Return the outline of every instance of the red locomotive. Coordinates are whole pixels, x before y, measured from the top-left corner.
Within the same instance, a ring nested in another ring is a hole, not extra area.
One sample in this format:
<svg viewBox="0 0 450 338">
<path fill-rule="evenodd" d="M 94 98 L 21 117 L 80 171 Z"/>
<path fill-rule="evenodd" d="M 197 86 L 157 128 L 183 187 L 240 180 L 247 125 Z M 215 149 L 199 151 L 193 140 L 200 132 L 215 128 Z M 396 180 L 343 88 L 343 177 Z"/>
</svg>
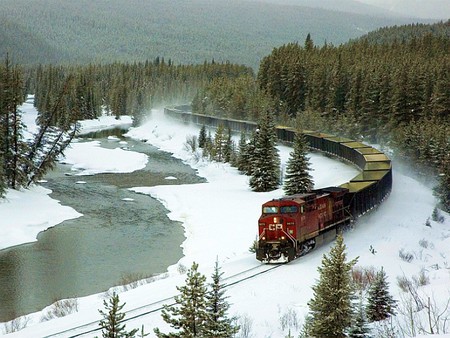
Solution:
<svg viewBox="0 0 450 338">
<path fill-rule="evenodd" d="M 264 203 L 262 207 L 262 214 L 259 219 L 259 236 L 256 251 L 257 259 L 266 263 L 288 262 L 306 253 L 316 245 L 335 236 L 337 227 L 350 222 L 350 215 L 347 207 L 344 203 L 344 196 L 348 193 L 348 189 L 339 187 L 330 187 L 313 191 L 306 193 L 287 196 Z"/>
</svg>

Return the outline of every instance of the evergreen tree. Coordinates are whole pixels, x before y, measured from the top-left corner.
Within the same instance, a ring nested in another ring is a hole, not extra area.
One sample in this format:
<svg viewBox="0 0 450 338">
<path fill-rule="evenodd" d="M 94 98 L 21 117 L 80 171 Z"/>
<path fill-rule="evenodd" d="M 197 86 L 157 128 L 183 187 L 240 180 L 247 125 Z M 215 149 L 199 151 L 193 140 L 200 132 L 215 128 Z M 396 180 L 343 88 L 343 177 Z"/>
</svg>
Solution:
<svg viewBox="0 0 450 338">
<path fill-rule="evenodd" d="M 23 83 L 20 71 L 18 67 L 13 67 L 7 57 L 4 65 L 0 70 L 0 89 L 1 93 L 0 98 L 0 150 L 3 154 L 2 159 L 3 174 L 7 185 L 13 189 L 17 189 L 26 185 L 27 179 L 26 174 L 23 170 L 27 161 L 24 155 L 28 149 L 28 145 L 24 140 L 22 135 L 23 125 L 21 121 L 22 113 L 19 109 L 19 105 L 23 103 Z"/>
<path fill-rule="evenodd" d="M 273 190 L 277 188 L 279 184 L 280 170 L 280 160 L 276 144 L 277 138 L 275 126 L 271 112 L 267 111 L 263 113 L 259 127 L 254 136 L 255 148 L 251 158 L 252 162 L 252 169 L 250 181 L 250 186 L 253 191 L 261 192 L 265 192 Z"/>
<path fill-rule="evenodd" d="M 366 311 L 367 317 L 370 322 L 379 321 L 389 318 L 391 315 L 395 315 L 396 302 L 389 293 L 388 288 L 387 276 L 382 268 L 376 275 L 375 279 L 369 290 L 368 295 Z"/>
<path fill-rule="evenodd" d="M 294 139 L 294 149 L 291 153 L 287 163 L 284 190 L 287 195 L 291 195 L 301 193 L 305 193 L 309 191 L 313 188 L 313 182 L 312 177 L 309 173 L 311 168 L 307 154 L 307 146 L 305 138 L 301 132 L 296 132 Z"/>
<path fill-rule="evenodd" d="M 235 156 L 235 145 L 232 139 L 232 133 L 231 128 L 228 128 L 225 137 L 225 142 L 223 146 L 224 162 L 227 163 L 232 163 L 232 161 Z"/>
<path fill-rule="evenodd" d="M 226 142 L 224 125 L 220 123 L 216 130 L 216 132 L 214 137 L 213 154 L 212 152 L 213 158 L 214 160 L 218 162 L 225 162 L 225 148 Z"/>
<path fill-rule="evenodd" d="M 187 338 L 190 337 L 203 337 L 204 327 L 208 319 L 208 315 L 206 309 L 206 295 L 207 289 L 205 285 L 206 277 L 198 272 L 198 265 L 194 262 L 191 268 L 187 271 L 186 285 L 176 288 L 181 293 L 175 297 L 176 306 L 170 306 L 164 305 L 162 312 L 162 316 L 165 322 L 179 331 L 175 333 L 164 334 L 160 332 L 159 328 L 154 329 L 156 336 L 160 338 L 179 337 Z"/>
<path fill-rule="evenodd" d="M 351 338 L 369 338 L 370 329 L 368 326 L 366 315 L 362 299 L 360 299 L 360 301 L 355 318 L 354 317 L 354 322 L 350 328 L 348 337 Z"/>
<path fill-rule="evenodd" d="M 203 335 L 206 337 L 223 338 L 233 337 L 239 330 L 239 326 L 233 325 L 237 318 L 228 318 L 227 312 L 228 312 L 230 306 L 226 299 L 229 298 L 224 296 L 225 292 L 224 289 L 225 285 L 222 284 L 222 272 L 220 272 L 220 268 L 216 260 L 214 271 L 212 277 L 212 283 L 210 283 L 210 290 L 206 296 L 206 309 L 208 313 L 207 320 L 205 324 Z"/>
<path fill-rule="evenodd" d="M 439 200 L 443 211 L 450 212 L 450 155 L 447 155 L 443 162 L 439 175 L 438 181 L 438 185 L 434 189 L 434 193 Z"/>
<path fill-rule="evenodd" d="M 242 172 L 246 172 L 248 167 L 248 154 L 247 147 L 248 149 L 248 144 L 245 131 L 242 131 L 238 145 L 237 167 L 238 170 Z"/>
<path fill-rule="evenodd" d="M 122 313 L 121 311 L 126 303 L 122 304 L 119 303 L 119 296 L 114 292 L 108 303 L 104 299 L 103 303 L 106 311 L 98 310 L 103 317 L 99 324 L 102 329 L 102 338 L 133 338 L 138 330 L 134 329 L 129 332 L 125 331 L 125 324 L 121 324 L 121 323 L 125 317 L 125 313 Z"/>
<path fill-rule="evenodd" d="M 328 256 L 325 254 L 322 261 L 322 265 L 318 269 L 320 276 L 318 283 L 313 288 L 314 295 L 308 304 L 310 309 L 311 320 L 309 330 L 310 335 L 317 338 L 338 338 L 346 336 L 345 332 L 351 325 L 353 314 L 352 304 L 353 290 L 351 279 L 351 270 L 357 259 L 347 262 L 346 261 L 345 247 L 342 235 L 338 235 L 335 246 L 331 250 Z"/>
<path fill-rule="evenodd" d="M 204 148 L 207 136 L 206 128 L 204 124 L 200 129 L 198 141 L 199 145 L 200 148 Z"/>
</svg>

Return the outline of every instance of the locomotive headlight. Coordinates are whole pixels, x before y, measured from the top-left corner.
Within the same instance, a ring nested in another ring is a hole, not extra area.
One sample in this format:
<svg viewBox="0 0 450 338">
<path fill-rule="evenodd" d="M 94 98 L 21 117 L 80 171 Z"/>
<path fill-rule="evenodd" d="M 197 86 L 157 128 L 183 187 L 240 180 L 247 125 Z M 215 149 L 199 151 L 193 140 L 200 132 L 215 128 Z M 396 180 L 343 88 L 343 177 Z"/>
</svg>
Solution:
<svg viewBox="0 0 450 338">
<path fill-rule="evenodd" d="M 285 236 L 282 236 L 281 239 L 284 240 L 285 240 Z"/>
<path fill-rule="evenodd" d="M 273 219 L 273 223 L 276 224 L 278 224 L 280 219 L 278 218 L 280 217 L 274 217 Z"/>
<path fill-rule="evenodd" d="M 266 237 L 262 237 L 262 240 L 265 241 L 266 239 Z"/>
</svg>

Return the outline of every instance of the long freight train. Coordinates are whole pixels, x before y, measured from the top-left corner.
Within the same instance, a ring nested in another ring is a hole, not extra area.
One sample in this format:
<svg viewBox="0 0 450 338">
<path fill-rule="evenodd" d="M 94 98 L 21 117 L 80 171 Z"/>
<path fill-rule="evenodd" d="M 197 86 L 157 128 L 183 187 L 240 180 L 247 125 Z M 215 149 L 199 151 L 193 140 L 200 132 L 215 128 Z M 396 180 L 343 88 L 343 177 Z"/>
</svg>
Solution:
<svg viewBox="0 0 450 338">
<path fill-rule="evenodd" d="M 310 148 L 336 156 L 353 164 L 361 170 L 359 174 L 348 182 L 339 186 L 313 190 L 309 193 L 287 196 L 264 203 L 262 207 L 262 213 L 258 222 L 258 239 L 256 253 L 257 259 L 263 262 L 288 262 L 312 249 L 315 245 L 334 237 L 339 227 L 348 223 L 380 204 L 390 194 L 392 187 L 392 167 L 390 159 L 382 152 L 365 144 L 349 139 L 311 131 L 303 131 Z M 216 128 L 221 124 L 235 132 L 245 131 L 250 132 L 256 130 L 257 124 L 253 122 L 230 119 L 191 113 L 189 104 L 165 109 L 165 114 L 184 121 Z M 289 145 L 294 142 L 295 129 L 279 126 L 276 128 L 279 141 Z"/>
</svg>

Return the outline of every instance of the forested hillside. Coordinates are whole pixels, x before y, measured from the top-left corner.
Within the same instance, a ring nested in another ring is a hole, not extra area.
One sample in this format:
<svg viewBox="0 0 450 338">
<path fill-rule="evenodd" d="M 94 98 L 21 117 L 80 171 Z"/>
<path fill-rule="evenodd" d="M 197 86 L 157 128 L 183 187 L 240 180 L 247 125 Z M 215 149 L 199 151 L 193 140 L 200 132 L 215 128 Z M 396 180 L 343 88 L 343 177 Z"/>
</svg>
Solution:
<svg viewBox="0 0 450 338">
<path fill-rule="evenodd" d="M 161 56 L 178 64 L 198 63 L 214 60 L 219 62 L 228 61 L 257 68 L 261 59 L 275 47 L 292 42 L 303 41 L 308 33 L 312 34 L 316 43 L 321 45 L 326 42 L 338 45 L 380 27 L 411 22 L 403 18 L 379 17 L 338 12 L 306 7 L 237 0 L 226 1 L 200 0 L 186 1 L 142 0 L 95 0 L 63 1 L 2 0 L 0 15 L 0 57 L 9 52 L 12 61 L 22 64 L 87 62 L 143 61 Z"/>
<path fill-rule="evenodd" d="M 306 129 L 321 131 L 388 146 L 394 150 L 394 157 L 414 163 L 415 169 L 427 179 L 435 179 L 441 183 L 436 194 L 441 198 L 443 208 L 450 210 L 450 60 L 450 27 L 447 23 L 424 26 L 412 25 L 387 29 L 337 47 L 331 46 L 317 47 L 309 35 L 303 44 L 293 43 L 276 48 L 262 60 L 256 82 L 246 78 L 218 80 L 212 83 L 192 101 L 194 111 L 207 114 L 222 114 L 239 119 L 253 119 L 263 111 L 272 111 L 283 125 L 302 126 Z"/>
</svg>

